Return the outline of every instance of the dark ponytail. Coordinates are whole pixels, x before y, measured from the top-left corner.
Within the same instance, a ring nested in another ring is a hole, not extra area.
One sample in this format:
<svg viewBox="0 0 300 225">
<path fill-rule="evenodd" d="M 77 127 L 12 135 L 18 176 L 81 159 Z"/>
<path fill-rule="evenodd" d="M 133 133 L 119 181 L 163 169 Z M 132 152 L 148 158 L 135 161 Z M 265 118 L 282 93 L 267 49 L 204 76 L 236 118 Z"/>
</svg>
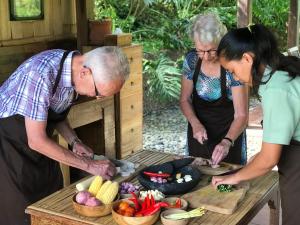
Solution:
<svg viewBox="0 0 300 225">
<path fill-rule="evenodd" d="M 253 90 L 256 95 L 258 94 L 258 89 L 260 84 L 262 84 L 261 80 L 263 75 L 259 69 L 261 65 L 270 66 L 272 69 L 271 76 L 277 70 L 282 70 L 288 72 L 290 77 L 295 78 L 296 76 L 300 76 L 300 59 L 296 57 L 290 56 L 283 56 L 278 49 L 277 43 L 275 38 L 273 34 L 263 25 L 258 24 L 247 27 L 235 29 L 228 32 L 222 39 L 218 47 L 218 51 L 217 52 L 218 56 L 223 57 L 227 60 L 240 60 L 245 52 L 250 52 L 254 53 L 254 59 L 252 67 Z"/>
</svg>

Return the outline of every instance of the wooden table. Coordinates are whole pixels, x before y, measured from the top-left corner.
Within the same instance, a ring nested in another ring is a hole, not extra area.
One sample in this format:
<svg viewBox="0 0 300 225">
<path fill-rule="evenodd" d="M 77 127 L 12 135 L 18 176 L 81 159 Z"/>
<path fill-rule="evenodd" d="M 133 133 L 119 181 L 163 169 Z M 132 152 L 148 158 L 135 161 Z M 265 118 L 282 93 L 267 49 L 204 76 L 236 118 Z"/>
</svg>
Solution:
<svg viewBox="0 0 300 225">
<path fill-rule="evenodd" d="M 192 219 L 189 224 L 203 224 L 210 225 L 215 224 L 223 225 L 248 224 L 252 219 L 260 210 L 265 204 L 269 203 L 270 209 L 270 224 L 275 225 L 279 225 L 279 201 L 278 180 L 278 176 L 277 172 L 270 172 L 262 177 L 251 181 L 251 186 L 245 197 L 238 207 L 237 211 L 231 215 L 226 215 L 210 212 L 208 211 L 203 217 Z M 31 225 L 59 225 L 63 224 L 74 225 L 97 225 L 116 224 L 111 215 L 98 218 L 93 218 L 83 217 L 75 213 L 72 207 L 72 203 L 71 199 L 75 192 L 75 184 L 73 184 L 29 206 L 25 211 L 31 215 Z M 128 157 L 128 160 L 146 165 L 159 164 L 173 159 L 173 155 L 150 151 L 140 151 Z M 208 181 L 208 177 L 205 175 L 201 181 L 202 185 L 207 185 Z M 126 178 L 118 177 L 115 179 L 120 182 L 127 179 Z M 137 182 L 136 177 L 129 178 L 132 182 Z M 156 224 L 161 224 L 160 219 Z"/>
</svg>

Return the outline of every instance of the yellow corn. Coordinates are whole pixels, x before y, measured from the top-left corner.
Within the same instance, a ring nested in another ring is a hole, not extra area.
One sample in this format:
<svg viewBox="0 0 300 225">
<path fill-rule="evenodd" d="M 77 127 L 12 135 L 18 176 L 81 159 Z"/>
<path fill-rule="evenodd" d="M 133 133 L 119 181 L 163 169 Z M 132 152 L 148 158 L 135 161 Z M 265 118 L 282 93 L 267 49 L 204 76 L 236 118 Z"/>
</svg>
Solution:
<svg viewBox="0 0 300 225">
<path fill-rule="evenodd" d="M 116 196 L 117 196 L 119 189 L 119 184 L 117 182 L 113 182 L 113 183 L 109 185 L 108 189 L 104 192 L 104 194 L 100 196 L 100 199 L 103 204 L 108 204 L 112 203 Z"/>
<path fill-rule="evenodd" d="M 94 196 L 96 196 L 96 195 L 101 188 L 103 182 L 103 178 L 100 176 L 96 176 L 94 180 L 92 182 L 90 186 L 88 191 Z"/>
<path fill-rule="evenodd" d="M 96 198 L 100 200 L 101 200 L 101 197 L 109 187 L 112 183 L 112 182 L 108 180 L 109 181 L 104 182 L 104 183 L 98 192 L 97 191 Z"/>
</svg>

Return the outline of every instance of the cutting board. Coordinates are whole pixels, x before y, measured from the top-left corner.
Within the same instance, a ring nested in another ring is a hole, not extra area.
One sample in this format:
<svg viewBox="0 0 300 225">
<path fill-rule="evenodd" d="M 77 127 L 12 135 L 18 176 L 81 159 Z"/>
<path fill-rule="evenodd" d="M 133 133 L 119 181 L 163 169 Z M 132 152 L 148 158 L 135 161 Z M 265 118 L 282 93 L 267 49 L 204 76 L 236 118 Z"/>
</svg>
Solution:
<svg viewBox="0 0 300 225">
<path fill-rule="evenodd" d="M 211 184 L 195 191 L 184 195 L 182 197 L 189 202 L 189 206 L 192 208 L 203 207 L 208 210 L 219 213 L 226 214 L 231 214 L 235 211 L 237 207 L 239 202 L 243 199 L 246 193 L 249 188 L 249 183 L 244 183 L 231 192 L 220 192 L 214 189 L 214 188 Z"/>
<path fill-rule="evenodd" d="M 239 165 L 235 165 L 222 162 L 221 164 L 220 162 L 220 167 L 216 168 L 212 168 L 211 166 L 197 166 L 201 173 L 208 175 L 214 176 L 222 174 L 239 168 L 243 166 Z"/>
</svg>

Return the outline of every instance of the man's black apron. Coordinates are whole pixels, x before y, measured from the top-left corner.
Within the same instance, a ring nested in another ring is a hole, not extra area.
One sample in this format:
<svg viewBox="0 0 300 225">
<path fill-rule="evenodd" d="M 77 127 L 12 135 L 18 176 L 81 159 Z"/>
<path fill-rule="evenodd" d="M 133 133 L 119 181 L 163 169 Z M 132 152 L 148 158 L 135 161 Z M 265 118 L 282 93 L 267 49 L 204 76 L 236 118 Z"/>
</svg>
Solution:
<svg viewBox="0 0 300 225">
<path fill-rule="evenodd" d="M 0 215 L 0 225 L 19 225 L 30 224 L 29 216 L 25 214 L 24 210 L 27 206 L 56 191 L 62 188 L 63 181 L 59 163 L 29 148 L 27 140 L 27 136 L 25 126 L 25 118 L 20 115 L 14 115 L 7 118 L 0 118 L 0 200 L 2 204 Z M 51 137 L 56 123 L 64 120 L 68 114 L 70 107 L 63 112 L 59 114 L 49 109 L 47 123 L 47 135 Z M 65 52 L 61 60 L 60 65 L 53 89 L 53 95 L 55 93 L 62 74 L 63 64 L 69 52 Z"/>
<path fill-rule="evenodd" d="M 204 144 L 200 144 L 193 136 L 192 126 L 188 123 L 188 143 L 189 155 L 193 156 L 206 158 L 210 159 L 212 155 L 214 149 L 216 145 L 220 143 L 227 133 L 234 119 L 234 109 L 232 100 L 228 99 L 226 91 L 226 73 L 225 69 L 221 66 L 221 74 L 220 78 L 221 86 L 221 96 L 219 99 L 212 101 L 207 101 L 199 97 L 196 89 L 196 85 L 198 78 L 201 66 L 201 60 L 199 59 L 196 66 L 193 77 L 193 87 L 192 102 L 193 108 L 197 117 L 202 124 L 205 128 L 207 132 L 208 139 Z M 243 134 L 241 134 L 235 141 L 234 147 L 231 147 L 228 156 L 222 161 L 233 163 L 240 164 L 242 156 L 242 140 Z"/>
<path fill-rule="evenodd" d="M 281 200 L 282 214 L 282 225 L 300 225 L 300 202 L 299 204 L 300 198 L 300 142 L 294 140 L 287 146 L 283 146 L 281 156 L 278 164 L 279 180 Z"/>
</svg>

